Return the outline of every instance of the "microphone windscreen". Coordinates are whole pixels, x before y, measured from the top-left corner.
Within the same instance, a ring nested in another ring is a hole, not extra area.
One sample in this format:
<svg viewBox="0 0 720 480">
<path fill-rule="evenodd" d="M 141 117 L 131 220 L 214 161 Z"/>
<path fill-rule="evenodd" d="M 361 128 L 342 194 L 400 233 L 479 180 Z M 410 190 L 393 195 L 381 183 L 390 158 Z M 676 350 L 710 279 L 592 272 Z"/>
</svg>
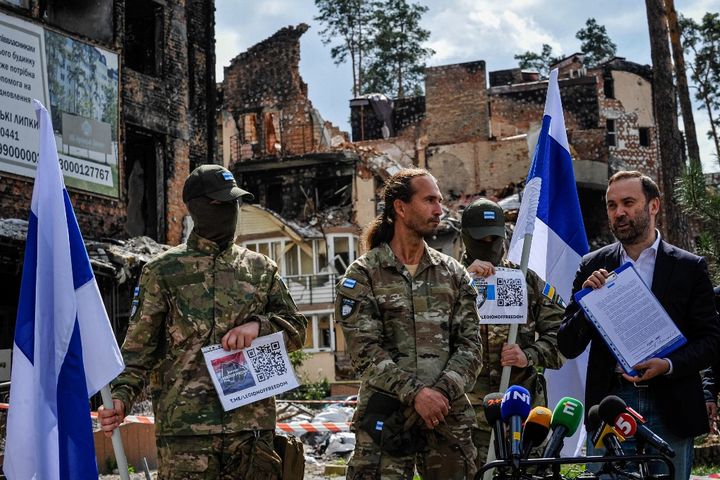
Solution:
<svg viewBox="0 0 720 480">
<path fill-rule="evenodd" d="M 599 405 L 595 405 L 588 410 L 586 422 L 586 429 L 589 435 L 591 435 L 595 433 L 601 425 L 602 421 L 599 415 Z"/>
<path fill-rule="evenodd" d="M 558 403 L 553 412 L 551 423 L 552 427 L 555 428 L 561 425 L 566 427 L 566 431 L 565 438 L 574 435 L 583 419 L 584 411 L 584 407 L 580 401 L 571 397 L 563 397 Z"/>
<path fill-rule="evenodd" d="M 486 395 L 483 400 L 483 408 L 488 425 L 493 425 L 497 421 L 501 419 L 501 406 L 503 395 L 498 392 L 494 392 Z"/>
<path fill-rule="evenodd" d="M 501 413 L 503 421 L 507 421 L 513 416 L 518 415 L 522 420 L 526 419 L 531 409 L 531 397 L 528 390 L 521 386 L 515 385 L 509 387 L 503 396 L 501 404 Z"/>
<path fill-rule="evenodd" d="M 549 432 L 552 413 L 547 407 L 537 406 L 531 410 L 525 423 L 522 434 L 523 449 L 528 453 L 528 449 L 541 444 L 545 439 Z"/>
<path fill-rule="evenodd" d="M 624 400 L 614 395 L 609 395 L 600 402 L 598 412 L 602 420 L 611 425 L 614 425 L 616 419 L 621 413 L 626 412 L 627 406 Z"/>
<path fill-rule="evenodd" d="M 552 413 L 547 407 L 537 406 L 532 409 L 528 415 L 526 422 L 526 424 L 533 423 L 545 426 L 545 427 L 549 428 L 551 423 Z"/>
</svg>

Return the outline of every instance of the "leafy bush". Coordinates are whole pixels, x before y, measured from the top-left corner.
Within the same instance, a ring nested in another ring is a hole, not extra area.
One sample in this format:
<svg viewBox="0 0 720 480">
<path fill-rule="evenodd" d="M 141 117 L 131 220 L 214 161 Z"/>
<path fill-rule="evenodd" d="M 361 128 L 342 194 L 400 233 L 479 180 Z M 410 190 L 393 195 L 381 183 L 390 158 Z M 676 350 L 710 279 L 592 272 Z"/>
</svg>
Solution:
<svg viewBox="0 0 720 480">
<path fill-rule="evenodd" d="M 330 396 L 330 383 L 324 378 L 322 382 L 315 382 L 305 383 L 294 389 L 279 396 L 279 398 L 287 400 L 321 400 L 329 396 Z"/>
</svg>

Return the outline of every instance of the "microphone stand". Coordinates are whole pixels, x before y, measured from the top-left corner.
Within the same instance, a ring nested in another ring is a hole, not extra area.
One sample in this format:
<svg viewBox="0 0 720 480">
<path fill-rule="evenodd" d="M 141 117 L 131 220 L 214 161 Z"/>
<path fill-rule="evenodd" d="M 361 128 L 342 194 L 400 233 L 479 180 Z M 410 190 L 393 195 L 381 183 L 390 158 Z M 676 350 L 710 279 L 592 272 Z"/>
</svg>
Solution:
<svg viewBox="0 0 720 480">
<path fill-rule="evenodd" d="M 641 478 L 650 478 L 650 474 L 649 467 L 646 461 L 638 461 L 638 468 Z M 636 438 L 636 451 L 638 455 L 644 455 L 645 453 L 646 442 L 641 438 Z"/>
</svg>

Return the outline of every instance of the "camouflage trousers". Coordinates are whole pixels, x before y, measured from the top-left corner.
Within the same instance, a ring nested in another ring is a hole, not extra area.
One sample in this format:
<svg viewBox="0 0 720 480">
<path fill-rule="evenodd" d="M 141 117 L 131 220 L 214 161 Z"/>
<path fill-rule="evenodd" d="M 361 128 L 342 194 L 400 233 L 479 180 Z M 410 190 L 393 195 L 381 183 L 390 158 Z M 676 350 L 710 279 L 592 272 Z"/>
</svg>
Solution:
<svg viewBox="0 0 720 480">
<path fill-rule="evenodd" d="M 252 431 L 221 435 L 165 436 L 157 436 L 158 458 L 158 480 L 231 480 L 279 480 L 281 476 L 281 459 L 275 452 L 273 446 L 273 431 L 266 430 L 256 432 Z"/>
<path fill-rule="evenodd" d="M 476 456 L 471 437 L 470 426 L 451 428 L 452 440 L 433 432 L 427 431 L 427 447 L 420 453 L 404 456 L 394 456 L 382 452 L 367 433 L 361 430 L 356 431 L 356 447 L 347 471 L 347 480 L 412 480 L 416 466 L 418 472 L 423 480 L 458 480 L 473 479 L 476 471 L 474 460 Z"/>
</svg>

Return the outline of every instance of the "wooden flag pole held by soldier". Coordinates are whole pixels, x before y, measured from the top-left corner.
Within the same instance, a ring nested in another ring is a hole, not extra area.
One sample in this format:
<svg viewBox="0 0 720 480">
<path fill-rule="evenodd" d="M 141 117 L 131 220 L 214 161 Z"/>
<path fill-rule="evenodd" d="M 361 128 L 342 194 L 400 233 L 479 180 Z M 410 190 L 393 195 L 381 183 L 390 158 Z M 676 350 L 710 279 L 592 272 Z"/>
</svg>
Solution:
<svg viewBox="0 0 720 480">
<path fill-rule="evenodd" d="M 125 454 L 119 427 L 112 432 L 112 443 L 119 474 L 122 480 L 129 480 L 129 476 L 127 460 Z M 114 406 L 109 386 L 108 384 L 101 389 L 101 393 L 103 404 L 106 409 L 113 409 Z"/>
<path fill-rule="evenodd" d="M 540 188 L 527 188 L 526 184 L 525 195 L 521 204 L 520 212 L 517 223 L 526 222 L 527 226 L 523 242 L 523 247 L 520 266 L 524 278 L 526 278 L 527 271 L 532 243 L 534 226 L 536 217 L 537 208 L 540 198 Z M 504 366 L 502 371 L 500 385 L 500 392 L 505 392 L 509 386 L 510 377 L 512 366 Z M 517 340 L 518 324 L 510 324 L 507 343 L 508 345 L 515 344 Z M 495 453 L 493 448 L 488 448 L 487 464 L 495 460 Z M 484 480 L 490 480 L 492 477 L 492 469 L 485 472 L 484 476 Z M 494 431 L 492 431 L 489 446 L 494 445 Z"/>
</svg>

